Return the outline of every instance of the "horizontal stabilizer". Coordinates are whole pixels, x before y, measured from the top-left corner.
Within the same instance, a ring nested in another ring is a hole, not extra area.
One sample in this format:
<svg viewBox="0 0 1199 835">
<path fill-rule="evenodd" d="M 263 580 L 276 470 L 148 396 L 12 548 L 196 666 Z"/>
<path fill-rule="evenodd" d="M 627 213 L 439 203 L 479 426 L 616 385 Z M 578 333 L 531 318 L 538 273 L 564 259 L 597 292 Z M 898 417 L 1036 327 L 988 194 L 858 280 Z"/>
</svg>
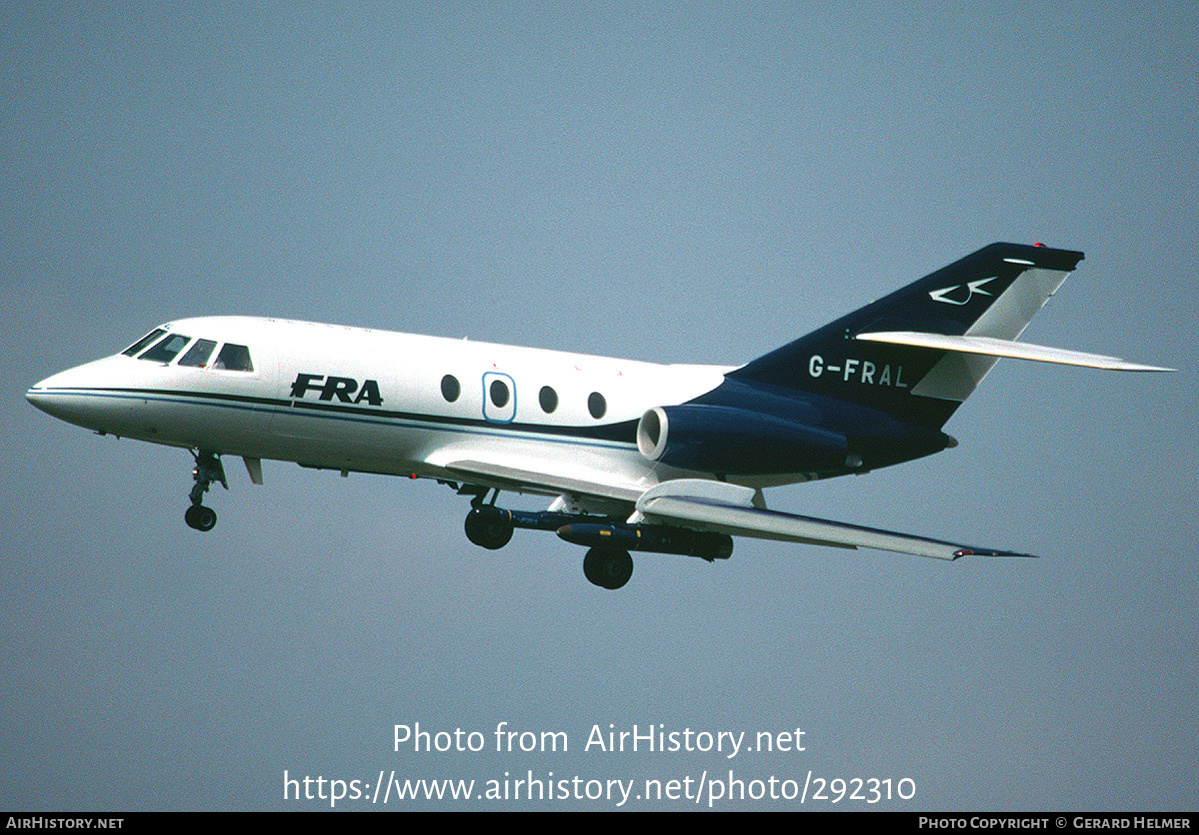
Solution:
<svg viewBox="0 0 1199 835">
<path fill-rule="evenodd" d="M 1110 370 L 1153 372 L 1168 372 L 1174 369 L 1131 363 L 1119 358 L 982 336 L 959 336 L 909 331 L 890 331 L 886 332 L 860 333 L 854 338 L 859 340 L 968 353 Z"/>
<path fill-rule="evenodd" d="M 870 548 L 949 560 L 968 555 L 1033 557 L 1028 554 L 966 545 L 747 506 L 742 502 L 732 503 L 704 496 L 688 496 L 675 493 L 661 494 L 650 491 L 636 503 L 639 514 L 648 521 L 656 521 L 693 526 L 729 534 L 844 548 Z"/>
</svg>

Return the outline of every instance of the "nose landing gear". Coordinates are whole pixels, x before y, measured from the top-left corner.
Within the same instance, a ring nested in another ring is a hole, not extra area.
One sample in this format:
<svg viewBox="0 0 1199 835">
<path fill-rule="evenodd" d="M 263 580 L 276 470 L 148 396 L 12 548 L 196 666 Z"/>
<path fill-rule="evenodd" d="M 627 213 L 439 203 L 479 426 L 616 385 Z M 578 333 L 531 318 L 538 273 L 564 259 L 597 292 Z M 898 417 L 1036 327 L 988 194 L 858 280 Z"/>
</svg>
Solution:
<svg viewBox="0 0 1199 835">
<path fill-rule="evenodd" d="M 191 505 L 185 513 L 185 521 L 188 526 L 201 531 L 211 530 L 217 521 L 216 512 L 202 504 L 203 495 L 213 481 L 218 481 L 228 490 L 228 486 L 222 464 L 216 453 L 194 450 L 192 452 L 195 462 L 193 473 L 195 484 L 190 492 Z"/>
<path fill-rule="evenodd" d="M 186 524 L 194 529 L 201 531 L 207 531 L 212 529 L 216 523 L 216 515 L 215 511 L 202 505 L 193 505 L 186 510 L 185 515 L 185 520 Z"/>
</svg>

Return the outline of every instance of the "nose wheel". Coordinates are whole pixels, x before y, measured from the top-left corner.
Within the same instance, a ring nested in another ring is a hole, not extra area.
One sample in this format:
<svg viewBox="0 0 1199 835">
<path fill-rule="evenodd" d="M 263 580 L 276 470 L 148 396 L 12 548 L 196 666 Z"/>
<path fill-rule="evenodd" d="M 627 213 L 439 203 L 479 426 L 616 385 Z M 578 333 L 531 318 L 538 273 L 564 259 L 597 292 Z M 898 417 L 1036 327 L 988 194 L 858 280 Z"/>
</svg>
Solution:
<svg viewBox="0 0 1199 835">
<path fill-rule="evenodd" d="M 188 526 L 199 531 L 209 531 L 215 526 L 217 518 L 216 512 L 202 504 L 203 495 L 213 481 L 218 481 L 228 490 L 228 486 L 222 464 L 217 454 L 201 451 L 193 451 L 195 466 L 193 470 L 194 485 L 190 493 L 191 505 L 185 513 L 185 521 Z"/>
<path fill-rule="evenodd" d="M 215 511 L 202 505 L 193 505 L 186 510 L 185 515 L 185 521 L 187 525 L 194 529 L 201 531 L 206 531 L 210 530 L 215 526 L 217 518 Z"/>
</svg>

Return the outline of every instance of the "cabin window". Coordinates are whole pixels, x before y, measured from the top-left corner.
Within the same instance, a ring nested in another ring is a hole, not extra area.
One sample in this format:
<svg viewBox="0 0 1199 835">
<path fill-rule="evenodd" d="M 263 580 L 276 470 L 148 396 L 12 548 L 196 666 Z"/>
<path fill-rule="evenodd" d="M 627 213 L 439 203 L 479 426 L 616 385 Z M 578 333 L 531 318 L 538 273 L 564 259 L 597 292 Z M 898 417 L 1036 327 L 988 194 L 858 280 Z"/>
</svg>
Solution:
<svg viewBox="0 0 1199 835">
<path fill-rule="evenodd" d="M 213 369 L 252 372 L 253 367 L 249 351 L 247 346 L 230 343 L 226 343 L 222 348 L 213 365 Z"/>
<path fill-rule="evenodd" d="M 459 381 L 452 375 L 446 374 L 441 381 L 441 392 L 446 401 L 451 402 L 455 402 L 460 395 L 461 389 Z"/>
<path fill-rule="evenodd" d="M 498 408 L 502 408 L 508 404 L 510 397 L 510 392 L 506 383 L 497 379 L 492 381 L 489 390 L 491 401 Z"/>
<path fill-rule="evenodd" d="M 124 350 L 122 354 L 130 357 L 134 356 L 153 342 L 167 332 L 160 328 L 152 331 Z"/>
<path fill-rule="evenodd" d="M 539 396 L 539 403 L 544 412 L 551 413 L 555 411 L 558 406 L 559 400 L 556 392 L 551 386 L 544 386 L 540 389 Z"/>
<path fill-rule="evenodd" d="M 177 334 L 170 334 L 140 356 L 139 359 L 167 364 L 191 341 L 190 337 Z"/>
<path fill-rule="evenodd" d="M 178 362 L 178 366 L 196 367 L 200 368 L 204 367 L 212 353 L 217 343 L 212 340 L 202 339 L 198 339 L 195 343 L 182 357 Z"/>
<path fill-rule="evenodd" d="M 592 417 L 596 419 L 602 418 L 606 412 L 606 401 L 603 395 L 597 392 L 592 392 L 588 398 L 588 410 Z"/>
</svg>

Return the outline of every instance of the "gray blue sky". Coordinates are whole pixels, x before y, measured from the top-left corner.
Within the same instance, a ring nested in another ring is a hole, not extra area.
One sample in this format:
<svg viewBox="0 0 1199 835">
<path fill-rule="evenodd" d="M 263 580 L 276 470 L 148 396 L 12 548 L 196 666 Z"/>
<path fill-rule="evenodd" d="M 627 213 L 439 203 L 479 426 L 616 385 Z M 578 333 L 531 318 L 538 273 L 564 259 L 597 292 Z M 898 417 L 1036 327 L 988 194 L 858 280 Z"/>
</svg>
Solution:
<svg viewBox="0 0 1199 835">
<path fill-rule="evenodd" d="M 650 779 L 734 773 L 740 779 L 911 778 L 917 794 L 869 809 L 1195 809 L 1199 710 L 1196 706 L 1196 312 L 1199 19 L 1191 4 L 948 3 L 184 4 L 24 3 L 0 10 L 4 218 L 0 231 L 0 428 L 0 592 L 5 675 L 0 678 L 0 809 L 319 809 L 321 804 L 283 801 L 283 773 L 375 782 L 381 769 L 402 777 Z M 774 508 L 1035 552 L 1041 560 L 936 560 L 741 540 L 728 564 L 644 554 L 628 587 L 608 594 L 582 579 L 580 549 L 528 531 L 496 554 L 471 547 L 460 530 L 466 501 L 431 483 L 323 473 L 267 462 L 263 488 L 230 461 L 231 489 L 211 498 L 221 524 L 205 536 L 183 526 L 191 463 L 186 452 L 91 435 L 32 409 L 22 393 L 49 373 L 119 350 L 162 320 L 229 312 L 309 319 L 663 361 L 741 363 L 996 239 L 1083 249 L 1087 259 L 1027 331 L 1026 339 L 1182 368 L 1177 375 L 1118 375 L 1003 361 L 947 427 L 962 445 L 932 458 L 859 478 L 771 490 Z M 676 730 L 806 732 L 804 753 L 607 753 L 583 750 L 592 725 Z M 393 724 L 432 729 L 566 731 L 565 754 L 394 752 Z M 410 804 L 420 808 L 610 808 L 609 802 Z M 795 808 L 794 802 L 719 803 L 719 808 Z M 693 808 L 685 802 L 639 802 L 633 808 Z"/>
</svg>

